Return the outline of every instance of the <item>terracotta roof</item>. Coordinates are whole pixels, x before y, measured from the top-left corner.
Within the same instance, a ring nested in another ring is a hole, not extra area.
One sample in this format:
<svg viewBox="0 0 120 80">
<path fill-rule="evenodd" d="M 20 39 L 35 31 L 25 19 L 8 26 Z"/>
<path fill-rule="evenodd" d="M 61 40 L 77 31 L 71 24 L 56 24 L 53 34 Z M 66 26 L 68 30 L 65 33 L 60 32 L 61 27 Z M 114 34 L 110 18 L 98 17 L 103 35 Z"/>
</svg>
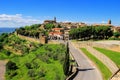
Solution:
<svg viewBox="0 0 120 80">
<path fill-rule="evenodd" d="M 49 32 L 49 35 L 60 35 L 64 33 L 61 32 Z"/>
<path fill-rule="evenodd" d="M 64 28 L 53 28 L 53 30 L 62 30 Z"/>
</svg>

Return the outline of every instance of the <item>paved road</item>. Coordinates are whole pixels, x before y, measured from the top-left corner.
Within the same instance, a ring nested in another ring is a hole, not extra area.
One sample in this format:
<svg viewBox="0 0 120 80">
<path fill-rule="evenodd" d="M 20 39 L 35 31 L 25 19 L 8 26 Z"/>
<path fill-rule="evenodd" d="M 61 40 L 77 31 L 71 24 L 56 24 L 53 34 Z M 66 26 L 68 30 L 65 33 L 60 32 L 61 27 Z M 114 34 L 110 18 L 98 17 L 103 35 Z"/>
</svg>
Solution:
<svg viewBox="0 0 120 80">
<path fill-rule="evenodd" d="M 81 52 L 70 43 L 69 45 L 70 51 L 78 64 L 78 69 L 79 69 L 78 73 L 74 79 L 75 80 L 102 80 L 102 78 L 101 74 L 91 61 Z"/>
</svg>

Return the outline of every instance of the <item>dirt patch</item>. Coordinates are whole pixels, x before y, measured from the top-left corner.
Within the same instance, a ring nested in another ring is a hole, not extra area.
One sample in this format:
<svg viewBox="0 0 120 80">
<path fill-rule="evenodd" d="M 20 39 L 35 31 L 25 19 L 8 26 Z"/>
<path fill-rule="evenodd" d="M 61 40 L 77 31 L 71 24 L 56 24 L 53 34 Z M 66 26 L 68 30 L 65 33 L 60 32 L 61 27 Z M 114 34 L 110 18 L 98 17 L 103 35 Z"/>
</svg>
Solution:
<svg viewBox="0 0 120 80">
<path fill-rule="evenodd" d="M 120 47 L 117 47 L 115 48 L 110 49 L 113 51 L 120 52 Z"/>
<path fill-rule="evenodd" d="M 120 41 L 97 41 L 99 42 L 94 42 L 95 44 L 99 44 L 99 47 L 103 47 L 110 50 L 120 52 Z"/>
<path fill-rule="evenodd" d="M 49 39 L 48 44 L 60 44 L 60 42 L 56 40 L 50 40 Z"/>
</svg>

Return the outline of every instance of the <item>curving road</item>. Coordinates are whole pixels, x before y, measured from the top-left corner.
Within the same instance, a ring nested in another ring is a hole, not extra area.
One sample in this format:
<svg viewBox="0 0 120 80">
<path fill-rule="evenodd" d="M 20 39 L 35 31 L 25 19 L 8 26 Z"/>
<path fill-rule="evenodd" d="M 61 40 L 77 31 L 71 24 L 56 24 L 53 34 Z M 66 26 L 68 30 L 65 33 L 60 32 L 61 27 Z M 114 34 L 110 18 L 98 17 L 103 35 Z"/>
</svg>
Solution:
<svg viewBox="0 0 120 80">
<path fill-rule="evenodd" d="M 78 70 L 79 70 L 77 74 L 74 79 L 75 80 L 103 80 L 100 72 L 99 71 L 94 65 L 81 51 L 76 48 L 70 43 L 69 46 L 71 54 L 72 54 L 76 61 L 78 65 Z"/>
</svg>

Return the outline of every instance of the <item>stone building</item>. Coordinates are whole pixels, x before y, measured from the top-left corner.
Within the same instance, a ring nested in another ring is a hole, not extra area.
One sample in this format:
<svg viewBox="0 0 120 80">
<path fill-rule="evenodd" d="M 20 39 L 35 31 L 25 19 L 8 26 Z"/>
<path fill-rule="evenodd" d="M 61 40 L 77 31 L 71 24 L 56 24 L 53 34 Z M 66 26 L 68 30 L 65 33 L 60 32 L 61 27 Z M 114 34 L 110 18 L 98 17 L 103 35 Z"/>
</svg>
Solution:
<svg viewBox="0 0 120 80">
<path fill-rule="evenodd" d="M 108 24 L 112 25 L 111 24 L 111 20 L 108 20 Z"/>
<path fill-rule="evenodd" d="M 51 23 L 56 23 L 56 17 L 54 17 L 54 20 L 46 20 L 45 19 L 44 24 Z"/>
<path fill-rule="evenodd" d="M 120 26 L 116 27 L 112 27 L 113 32 L 120 32 Z"/>
<path fill-rule="evenodd" d="M 49 38 L 52 39 L 56 40 L 59 39 L 63 39 L 64 29 L 62 28 L 53 28 L 49 33 Z"/>
</svg>

